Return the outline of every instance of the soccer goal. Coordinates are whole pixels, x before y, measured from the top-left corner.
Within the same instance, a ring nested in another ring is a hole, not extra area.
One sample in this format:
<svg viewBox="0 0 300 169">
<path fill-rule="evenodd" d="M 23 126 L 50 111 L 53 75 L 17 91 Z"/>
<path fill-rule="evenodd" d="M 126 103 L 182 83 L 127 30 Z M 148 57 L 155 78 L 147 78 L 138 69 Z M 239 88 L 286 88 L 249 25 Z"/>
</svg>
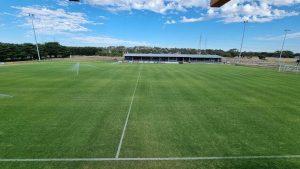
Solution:
<svg viewBox="0 0 300 169">
<path fill-rule="evenodd" d="M 279 67 L 279 71 L 284 72 L 300 72 L 300 65 L 288 65 L 284 64 L 286 65 L 280 65 Z"/>
</svg>

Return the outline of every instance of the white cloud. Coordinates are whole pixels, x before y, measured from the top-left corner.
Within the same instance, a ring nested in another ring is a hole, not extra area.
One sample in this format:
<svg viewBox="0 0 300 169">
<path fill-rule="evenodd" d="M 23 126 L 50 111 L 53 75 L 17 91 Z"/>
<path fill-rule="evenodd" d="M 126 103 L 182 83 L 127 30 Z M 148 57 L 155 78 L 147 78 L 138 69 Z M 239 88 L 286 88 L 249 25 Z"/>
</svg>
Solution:
<svg viewBox="0 0 300 169">
<path fill-rule="evenodd" d="M 0 14 L 0 15 L 4 15 L 11 16 L 15 17 L 15 15 L 11 13 L 7 12 L 3 12 L 1 13 Z"/>
<path fill-rule="evenodd" d="M 300 39 L 300 32 L 296 32 L 296 33 L 287 34 L 287 39 Z M 283 36 L 282 35 L 282 37 L 283 37 Z"/>
<path fill-rule="evenodd" d="M 121 11 L 140 10 L 147 10 L 158 13 L 166 13 L 166 12 L 171 10 L 184 11 L 190 8 L 197 7 L 205 8 L 208 5 L 207 0 L 86 0 L 86 3 L 93 5 L 101 6 L 109 10 L 114 11 Z"/>
<path fill-rule="evenodd" d="M 100 22 L 91 22 L 92 25 L 104 25 L 104 23 Z"/>
<path fill-rule="evenodd" d="M 57 4 L 60 6 L 61 6 L 65 7 L 69 5 L 69 1 L 67 0 L 57 0 Z"/>
<path fill-rule="evenodd" d="M 218 9 L 209 8 L 208 0 L 86 0 L 85 2 L 89 4 L 94 5 L 100 6 L 111 11 L 115 11 L 146 10 L 158 13 L 165 14 L 170 11 L 187 11 L 190 9 L 195 8 L 208 11 L 205 13 L 198 17 L 190 18 L 186 17 L 182 17 L 181 21 L 182 23 L 195 22 L 216 18 L 221 20 L 226 23 L 240 22 L 246 19 L 250 22 L 269 22 L 276 19 L 280 19 L 291 16 L 299 15 L 299 12 L 293 11 L 286 9 L 281 9 L 280 6 L 291 6 L 300 3 L 300 0 L 233 0 L 223 7 Z"/>
<path fill-rule="evenodd" d="M 79 37 L 75 37 L 71 38 L 73 39 L 82 43 L 83 43 L 94 46 L 149 46 L 149 44 L 145 42 L 133 41 L 120 39 L 104 36 L 77 36 Z"/>
<path fill-rule="evenodd" d="M 265 0 L 263 1 L 272 5 L 281 6 L 288 6 L 298 3 L 300 3 L 300 0 Z"/>
<path fill-rule="evenodd" d="M 217 17 L 222 19 L 225 23 L 240 22 L 247 20 L 250 22 L 269 22 L 273 20 L 280 19 L 291 16 L 299 15 L 299 13 L 294 11 L 290 11 L 279 9 L 278 9 L 274 6 L 274 2 L 269 1 L 265 2 L 266 0 L 259 1 L 253 0 L 255 1 L 245 0 L 233 0 L 227 4 L 222 8 L 216 11 L 217 15 L 216 14 Z"/>
<path fill-rule="evenodd" d="M 205 18 L 204 17 L 194 18 L 188 18 L 184 16 L 183 16 L 180 22 L 183 23 L 190 23 L 203 21 Z"/>
<path fill-rule="evenodd" d="M 177 22 L 174 20 L 168 20 L 164 23 L 168 25 L 172 24 L 176 24 Z"/>
<path fill-rule="evenodd" d="M 97 16 L 101 19 L 103 20 L 107 20 L 109 19 L 105 16 Z"/>
<path fill-rule="evenodd" d="M 62 9 L 54 9 L 56 10 L 49 9 L 45 7 L 33 6 L 29 6 L 31 7 L 13 7 L 15 8 L 19 10 L 20 10 L 19 15 L 19 17 L 21 17 L 25 18 L 25 26 L 30 26 L 31 24 L 31 19 L 28 15 L 30 14 L 28 13 L 34 14 L 34 23 L 36 28 L 39 33 L 46 34 L 66 33 L 75 32 L 85 32 L 89 30 L 83 25 L 88 24 L 96 24 L 93 22 L 89 21 L 83 13 L 72 12 L 68 12 Z"/>
<path fill-rule="evenodd" d="M 255 38 L 258 40 L 265 41 L 272 41 L 279 40 L 283 40 L 283 39 L 285 35 L 281 35 L 279 36 L 273 36 L 259 37 Z M 297 32 L 293 33 L 287 34 L 287 37 L 285 38 L 290 39 L 300 39 L 300 32 Z"/>
<path fill-rule="evenodd" d="M 225 23 L 229 23 L 240 22 L 247 20 L 250 22 L 255 22 L 260 23 L 269 22 L 277 19 L 281 19 L 287 17 L 299 15 L 299 12 L 293 11 L 289 11 L 281 9 L 277 9 L 274 4 L 279 4 L 276 2 L 269 2 L 267 3 L 263 1 L 237 0 L 233 0 L 221 8 L 208 8 L 207 13 L 198 18 L 192 18 L 188 19 L 187 17 L 183 17 L 182 21 L 183 23 L 190 22 L 197 22 L 205 20 L 214 19 L 219 19 Z M 298 3 L 295 1 L 291 2 L 287 2 L 283 5 L 289 5 L 293 3 Z"/>
</svg>

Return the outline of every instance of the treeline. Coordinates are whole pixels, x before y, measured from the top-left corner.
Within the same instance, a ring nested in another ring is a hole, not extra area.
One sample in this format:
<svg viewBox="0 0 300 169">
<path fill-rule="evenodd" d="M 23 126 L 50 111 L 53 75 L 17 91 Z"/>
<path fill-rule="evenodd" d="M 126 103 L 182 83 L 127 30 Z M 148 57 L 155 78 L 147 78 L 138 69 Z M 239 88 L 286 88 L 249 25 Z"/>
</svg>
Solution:
<svg viewBox="0 0 300 169">
<path fill-rule="evenodd" d="M 242 54 L 242 57 L 249 57 L 247 58 L 255 57 L 259 57 L 260 59 L 264 59 L 268 57 L 279 57 L 281 52 L 282 51 L 268 52 L 248 52 L 244 51 Z M 214 54 L 219 55 L 225 57 L 234 57 L 239 56 L 239 52 L 240 53 L 237 49 L 231 49 L 227 51 L 219 50 L 210 50 L 210 49 L 206 51 L 208 52 L 206 53 L 210 54 Z M 292 58 L 299 57 L 300 55 L 300 53 L 295 53 L 291 51 L 283 51 L 282 53 L 282 57 L 285 58 Z"/>
<path fill-rule="evenodd" d="M 16 44 L 0 43 L 0 61 L 15 61 L 30 60 L 34 60 L 38 59 L 37 51 L 35 45 L 28 43 L 20 44 Z M 68 47 L 62 46 L 58 43 L 54 42 L 48 42 L 50 43 L 40 44 L 38 45 L 40 53 L 40 55 L 42 59 L 49 58 L 58 58 L 69 57 L 70 55 L 70 51 Z"/>
<path fill-rule="evenodd" d="M 70 57 L 70 55 L 89 56 L 117 56 L 121 57 L 125 53 L 166 53 L 195 54 L 199 54 L 200 50 L 188 48 L 170 48 L 148 47 L 141 46 L 133 47 L 126 47 L 122 46 L 112 47 L 73 47 L 63 46 L 56 42 L 49 42 L 44 44 L 39 44 L 40 55 L 42 59 L 53 58 L 61 58 Z M 35 60 L 38 59 L 36 48 L 34 44 L 27 43 L 23 44 L 18 44 L 0 43 L 0 61 L 4 62 L 5 61 Z M 227 51 L 207 49 L 208 50 L 201 50 L 201 54 L 219 55 L 225 57 L 235 57 L 239 55 L 239 51 L 236 49 L 232 49 Z M 261 59 L 268 57 L 279 57 L 280 53 L 279 50 L 275 52 L 243 52 L 242 57 L 258 57 Z M 291 51 L 284 51 L 282 57 L 289 58 L 300 56 L 300 53 L 296 54 Z"/>
</svg>

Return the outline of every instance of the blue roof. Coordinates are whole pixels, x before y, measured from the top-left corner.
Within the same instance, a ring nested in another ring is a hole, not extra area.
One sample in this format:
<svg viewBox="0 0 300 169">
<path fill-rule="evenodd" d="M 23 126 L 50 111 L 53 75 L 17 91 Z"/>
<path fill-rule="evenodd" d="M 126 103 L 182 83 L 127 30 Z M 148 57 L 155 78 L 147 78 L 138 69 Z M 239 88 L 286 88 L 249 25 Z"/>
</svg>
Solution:
<svg viewBox="0 0 300 169">
<path fill-rule="evenodd" d="M 217 55 L 208 55 L 192 54 L 151 54 L 135 53 L 128 53 L 124 54 L 125 58 L 126 56 L 145 57 L 175 57 L 179 58 L 177 57 L 190 58 L 206 58 L 211 59 L 209 58 L 215 59 L 222 58 L 221 56 Z"/>
</svg>

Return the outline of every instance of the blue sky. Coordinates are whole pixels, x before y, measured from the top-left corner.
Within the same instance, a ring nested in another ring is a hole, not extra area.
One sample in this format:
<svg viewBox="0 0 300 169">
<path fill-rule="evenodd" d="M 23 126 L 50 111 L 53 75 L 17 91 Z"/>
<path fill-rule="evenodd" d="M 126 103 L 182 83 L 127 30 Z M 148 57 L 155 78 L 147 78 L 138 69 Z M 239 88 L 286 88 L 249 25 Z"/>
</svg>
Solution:
<svg viewBox="0 0 300 169">
<path fill-rule="evenodd" d="M 233 48 L 239 48 L 241 41 L 243 23 L 244 19 L 250 21 L 247 25 L 244 49 L 248 51 L 271 51 L 280 50 L 285 28 L 291 30 L 288 34 L 285 49 L 300 53 L 300 0 L 232 0 L 230 3 L 219 9 L 210 8 L 208 4 L 208 0 L 84 0 L 80 3 L 69 2 L 65 0 L 28 0 L 24 1 L 14 0 L 2 0 L 0 8 L 0 41 L 14 43 L 34 42 L 32 34 L 31 23 L 27 13 L 35 13 L 34 22 L 37 29 L 38 41 L 41 43 L 49 41 L 57 41 L 64 45 L 79 46 L 114 46 L 118 45 L 133 46 L 139 46 L 144 45 L 149 46 L 199 48 L 199 41 L 201 33 L 202 35 L 202 48 L 204 48 L 206 39 L 206 48 L 227 50 Z"/>
</svg>

